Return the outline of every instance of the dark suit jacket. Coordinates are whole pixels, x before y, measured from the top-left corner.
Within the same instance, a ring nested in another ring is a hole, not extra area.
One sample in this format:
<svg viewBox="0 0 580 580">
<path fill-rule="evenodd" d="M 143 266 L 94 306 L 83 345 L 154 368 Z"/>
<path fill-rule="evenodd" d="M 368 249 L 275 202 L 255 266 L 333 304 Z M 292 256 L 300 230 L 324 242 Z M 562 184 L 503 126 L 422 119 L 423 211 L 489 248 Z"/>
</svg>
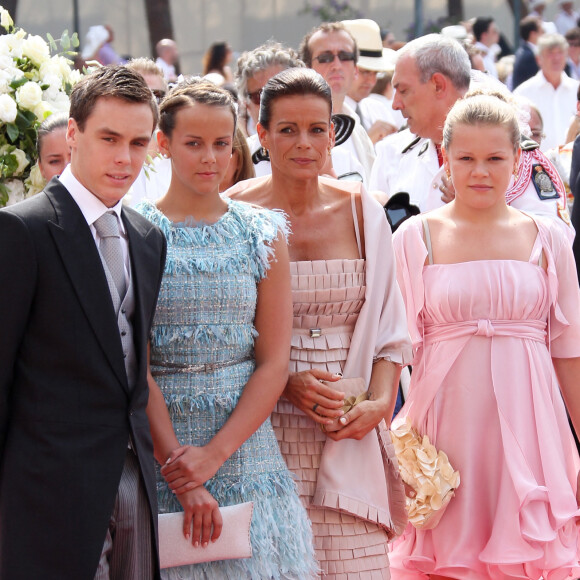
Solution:
<svg viewBox="0 0 580 580">
<path fill-rule="evenodd" d="M 146 347 L 165 260 L 165 239 L 159 230 L 133 210 L 123 209 L 123 220 L 127 230 L 135 291 L 134 337 L 139 368 L 138 379 L 132 391 L 127 384 L 120 337 L 105 274 L 93 236 L 77 204 L 58 180 L 54 178 L 43 193 L 0 212 L 0 579 L 5 580 L 93 580 L 113 508 L 130 436 L 133 440 L 148 494 L 155 531 L 157 518 L 154 467 L 151 439 L 147 417 Z"/>
<path fill-rule="evenodd" d="M 517 50 L 514 64 L 512 80 L 512 90 L 514 89 L 522 83 L 535 75 L 539 69 L 534 52 L 527 43 L 522 43 Z"/>
</svg>

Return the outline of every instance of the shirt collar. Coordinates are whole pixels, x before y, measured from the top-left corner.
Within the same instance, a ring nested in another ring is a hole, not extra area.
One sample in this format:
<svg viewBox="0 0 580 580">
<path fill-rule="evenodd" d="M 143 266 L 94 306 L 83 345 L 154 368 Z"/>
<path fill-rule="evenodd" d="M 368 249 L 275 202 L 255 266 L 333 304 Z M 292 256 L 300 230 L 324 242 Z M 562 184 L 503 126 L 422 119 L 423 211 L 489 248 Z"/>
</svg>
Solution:
<svg viewBox="0 0 580 580">
<path fill-rule="evenodd" d="M 92 226 L 96 220 L 108 211 L 114 211 L 118 217 L 122 233 L 125 233 L 125 227 L 121 218 L 122 199 L 114 206 L 109 208 L 87 189 L 80 182 L 74 175 L 69 164 L 58 178 L 62 184 L 69 192 L 79 207 L 88 225 Z"/>
</svg>

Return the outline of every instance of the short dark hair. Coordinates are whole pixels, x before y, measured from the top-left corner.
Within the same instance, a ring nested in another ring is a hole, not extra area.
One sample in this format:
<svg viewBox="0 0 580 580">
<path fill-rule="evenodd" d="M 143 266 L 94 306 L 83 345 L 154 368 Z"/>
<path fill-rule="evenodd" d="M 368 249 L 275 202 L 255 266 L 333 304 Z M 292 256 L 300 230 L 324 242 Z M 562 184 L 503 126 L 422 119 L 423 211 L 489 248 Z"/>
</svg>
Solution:
<svg viewBox="0 0 580 580">
<path fill-rule="evenodd" d="M 567 40 L 569 44 L 572 42 L 579 42 L 580 40 L 580 28 L 578 27 L 573 27 L 566 32 L 564 36 L 566 40 Z"/>
<path fill-rule="evenodd" d="M 159 114 L 155 98 L 141 74 L 123 65 L 109 65 L 99 68 L 90 74 L 85 76 L 74 86 L 70 96 L 70 118 L 74 119 L 80 131 L 84 131 L 84 127 L 98 100 L 102 98 L 116 98 L 131 103 L 149 105 L 153 114 L 153 121 L 152 132 L 157 124 Z"/>
<path fill-rule="evenodd" d="M 329 120 L 332 114 L 332 101 L 331 88 L 322 76 L 312 69 L 306 68 L 292 68 L 282 71 L 270 79 L 262 89 L 259 117 L 259 122 L 265 129 L 269 129 L 272 107 L 274 102 L 281 97 L 296 96 L 317 96 L 323 99 L 327 102 L 329 109 Z"/>
<path fill-rule="evenodd" d="M 327 34 L 344 31 L 352 38 L 355 54 L 355 65 L 358 59 L 358 49 L 356 41 L 352 35 L 347 29 L 342 22 L 325 22 L 309 31 L 302 40 L 299 49 L 299 55 L 302 61 L 310 68 L 312 67 L 312 53 L 310 49 L 309 44 L 312 36 L 319 31 Z"/>
<path fill-rule="evenodd" d="M 207 80 L 202 79 L 199 77 L 193 77 L 185 81 L 181 82 L 172 89 L 163 100 L 160 107 L 160 112 L 159 129 L 170 138 L 176 123 L 176 115 L 178 111 L 194 103 L 198 103 L 218 107 L 225 107 L 229 108 L 232 114 L 234 122 L 234 133 L 237 120 L 237 114 L 236 105 L 233 97 L 230 92 L 222 88 Z"/>
<path fill-rule="evenodd" d="M 490 17 L 477 17 L 473 24 L 473 34 L 477 42 L 479 42 L 483 33 L 487 32 L 492 22 L 494 22 L 494 18 Z"/>
<path fill-rule="evenodd" d="M 520 21 L 519 29 L 521 38 L 527 42 L 530 36 L 534 32 L 538 32 L 541 26 L 540 21 L 537 17 L 532 15 L 528 15 Z"/>
<path fill-rule="evenodd" d="M 51 115 L 42 122 L 37 131 L 37 139 L 36 144 L 38 157 L 41 157 L 42 144 L 45 137 L 49 135 L 53 132 L 60 129 L 66 129 L 68 125 L 68 115 L 64 112 L 59 112 Z"/>
</svg>

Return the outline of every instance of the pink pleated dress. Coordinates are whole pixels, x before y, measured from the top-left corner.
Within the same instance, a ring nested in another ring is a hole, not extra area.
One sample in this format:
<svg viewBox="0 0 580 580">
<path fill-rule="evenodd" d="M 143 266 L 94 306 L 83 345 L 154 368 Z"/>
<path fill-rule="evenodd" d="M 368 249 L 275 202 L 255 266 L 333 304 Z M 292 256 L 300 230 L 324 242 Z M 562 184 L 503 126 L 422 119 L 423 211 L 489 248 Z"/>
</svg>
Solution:
<svg viewBox="0 0 580 580">
<path fill-rule="evenodd" d="M 396 541 L 390 559 L 393 580 L 426 578 L 429 573 L 469 580 L 535 579 L 554 580 L 580 577 L 578 510 L 575 494 L 580 463 L 550 357 L 568 358 L 580 356 L 580 300 L 571 247 L 555 227 L 536 219 L 539 232 L 528 262 L 509 260 L 488 260 L 451 264 L 434 264 L 423 240 L 423 223 L 416 217 L 398 231 L 394 241 L 399 281 L 406 304 L 411 337 L 417 350 L 408 399 L 399 416 L 410 416 L 413 425 L 449 456 L 450 463 L 460 472 L 461 483 L 436 529 L 418 531 L 409 524 L 404 534 Z"/>
<path fill-rule="evenodd" d="M 340 512 L 310 505 L 315 492 L 320 458 L 327 437 L 317 424 L 285 399 L 280 399 L 272 416 L 272 422 L 281 450 L 289 468 L 297 477 L 300 496 L 312 522 L 315 547 L 323 578 L 338 580 L 382 580 L 390 578 L 386 531 L 375 524 Z M 291 262 L 291 272 L 294 319 L 289 372 L 296 372 L 317 368 L 334 373 L 342 372 L 349 350 L 351 336 L 365 297 L 365 259 L 352 260 L 327 260 Z M 361 251 L 358 229 L 357 240 Z"/>
</svg>

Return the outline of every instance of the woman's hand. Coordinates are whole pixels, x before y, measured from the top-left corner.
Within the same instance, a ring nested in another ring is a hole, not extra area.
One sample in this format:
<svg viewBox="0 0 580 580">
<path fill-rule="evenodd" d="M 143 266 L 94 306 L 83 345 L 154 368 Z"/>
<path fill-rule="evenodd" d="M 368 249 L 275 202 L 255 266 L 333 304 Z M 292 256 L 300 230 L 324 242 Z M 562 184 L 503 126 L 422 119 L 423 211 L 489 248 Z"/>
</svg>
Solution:
<svg viewBox="0 0 580 580">
<path fill-rule="evenodd" d="M 340 430 L 328 433 L 327 436 L 336 441 L 348 438 L 359 440 L 368 434 L 373 429 L 384 419 L 387 412 L 387 406 L 384 402 L 371 400 L 367 400 L 360 403 L 354 407 L 340 418 L 340 423 L 344 425 Z"/>
<path fill-rule="evenodd" d="M 216 455 L 211 453 L 206 447 L 182 446 L 172 452 L 166 462 L 161 469 L 161 473 L 169 485 L 171 490 L 178 495 L 196 488 L 212 478 L 223 463 Z"/>
<path fill-rule="evenodd" d="M 317 369 L 291 373 L 283 393 L 284 397 L 316 422 L 323 425 L 332 423 L 334 419 L 342 417 L 345 394 L 323 383 L 327 382 L 334 382 L 340 380 L 341 376 Z"/>
<path fill-rule="evenodd" d="M 191 539 L 193 545 L 197 547 L 201 543 L 201 547 L 207 547 L 209 540 L 213 542 L 217 540 L 221 533 L 223 525 L 222 517 L 217 502 L 213 497 L 202 485 L 190 491 L 181 494 L 178 498 L 184 510 L 184 516 L 183 531 L 184 535 L 187 540 Z"/>
</svg>

